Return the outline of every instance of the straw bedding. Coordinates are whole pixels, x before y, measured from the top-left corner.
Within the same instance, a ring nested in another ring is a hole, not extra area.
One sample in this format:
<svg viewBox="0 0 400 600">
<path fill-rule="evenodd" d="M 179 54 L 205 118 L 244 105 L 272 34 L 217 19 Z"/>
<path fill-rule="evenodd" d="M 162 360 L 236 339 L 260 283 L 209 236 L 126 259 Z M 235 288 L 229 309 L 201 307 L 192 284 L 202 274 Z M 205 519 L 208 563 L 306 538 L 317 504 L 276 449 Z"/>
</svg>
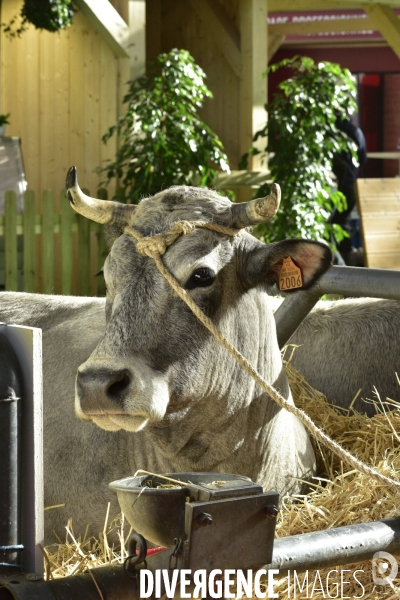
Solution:
<svg viewBox="0 0 400 600">
<path fill-rule="evenodd" d="M 288 497 L 283 499 L 277 526 L 277 536 L 281 537 L 391 517 L 399 514 L 399 501 L 393 491 L 342 464 L 331 452 L 315 443 L 320 477 L 312 482 L 314 490 L 306 496 Z M 388 399 L 381 401 L 378 392 L 373 400 L 376 404 L 378 414 L 372 418 L 355 412 L 331 406 L 323 395 L 312 388 L 290 364 L 286 362 L 286 368 L 296 405 L 301 408 L 336 441 L 360 459 L 380 472 L 396 479 L 400 479 L 400 405 Z M 108 510 L 104 528 L 97 539 L 76 540 L 73 534 L 73 523 L 69 523 L 66 529 L 66 540 L 44 548 L 47 578 L 54 578 L 79 573 L 91 567 L 120 562 L 126 557 L 126 540 L 123 533 L 123 516 L 109 522 Z M 395 579 L 394 585 L 376 586 L 372 579 L 371 560 L 355 565 L 347 565 L 342 569 L 363 570 L 357 574 L 357 578 L 365 589 L 364 594 L 360 585 L 346 584 L 345 596 L 360 596 L 363 592 L 363 598 L 396 599 L 400 597 L 400 587 Z M 297 589 L 296 598 L 327 598 L 326 577 L 328 572 L 335 568 L 340 572 L 339 566 L 318 571 L 324 586 L 319 592 L 317 583 L 312 596 Z M 288 588 L 288 582 L 285 576 L 274 589 L 282 600 L 293 597 L 293 584 Z M 118 530 L 122 549 L 117 551 L 108 544 L 107 535 L 111 529 Z M 332 597 L 338 597 L 335 583 L 341 580 L 330 577 L 331 586 L 328 590 Z M 314 581 L 315 571 L 310 571 L 310 581 Z"/>
</svg>

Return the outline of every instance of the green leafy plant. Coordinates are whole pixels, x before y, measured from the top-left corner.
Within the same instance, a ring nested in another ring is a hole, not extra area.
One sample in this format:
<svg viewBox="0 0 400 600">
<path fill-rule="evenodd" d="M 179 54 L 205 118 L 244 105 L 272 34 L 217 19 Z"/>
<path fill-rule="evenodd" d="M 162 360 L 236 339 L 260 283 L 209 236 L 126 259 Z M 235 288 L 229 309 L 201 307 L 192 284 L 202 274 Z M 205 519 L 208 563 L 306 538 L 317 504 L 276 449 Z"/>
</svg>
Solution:
<svg viewBox="0 0 400 600">
<path fill-rule="evenodd" d="M 10 115 L 10 113 L 9 113 L 5 115 L 4 114 L 0 114 L 0 126 L 8 124 L 10 124 L 9 120 L 8 119 Z"/>
<path fill-rule="evenodd" d="M 14 16 L 8 24 L 1 23 L 4 33 L 10 37 L 18 37 L 26 30 L 29 23 L 33 24 L 37 29 L 44 29 L 51 32 L 55 32 L 70 26 L 75 12 L 72 6 L 72 0 L 25 0 L 19 16 L 21 20 L 18 26 L 15 28 L 18 21 L 18 16 Z"/>
<path fill-rule="evenodd" d="M 98 170 L 106 175 L 107 183 L 114 178 L 118 179 L 118 200 L 135 204 L 141 197 L 153 194 L 171 185 L 210 185 L 215 176 L 216 167 L 229 172 L 228 160 L 219 137 L 199 118 L 197 112 L 205 98 L 212 98 L 212 94 L 204 82 L 205 74 L 187 51 L 175 49 L 166 54 L 161 54 L 154 63 L 149 66 L 148 74 L 130 82 L 128 93 L 123 100 L 129 104 L 126 113 L 120 117 L 116 125 L 110 128 L 103 138 L 105 143 L 115 134 L 120 135 L 120 145 L 114 162 Z"/>
<path fill-rule="evenodd" d="M 334 191 L 331 176 L 333 156 L 343 151 L 351 151 L 356 162 L 356 146 L 347 135 L 337 129 L 335 123 L 338 115 L 351 115 L 356 109 L 356 89 L 351 72 L 336 64 L 327 62 L 316 63 L 310 58 L 297 56 L 271 66 L 268 71 L 273 72 L 282 69 L 293 71 L 291 77 L 279 84 L 278 91 L 271 102 L 266 105 L 269 116 L 266 126 L 255 135 L 254 141 L 261 137 L 268 137 L 265 153 L 272 154 L 268 163 L 272 180 L 280 184 L 282 188 L 282 205 L 276 216 L 271 222 L 257 227 L 254 234 L 268 242 L 276 241 L 289 237 L 302 237 L 320 240 L 330 240 L 333 232 L 337 241 L 341 241 L 347 234 L 338 224 L 332 225 L 328 222 L 333 206 L 340 211 L 346 209 L 346 201 L 342 192 Z M 248 156 L 261 153 L 253 147 L 242 159 L 241 168 L 246 165 Z M 263 186 L 258 192 L 258 196 L 268 193 L 268 186 Z"/>
</svg>

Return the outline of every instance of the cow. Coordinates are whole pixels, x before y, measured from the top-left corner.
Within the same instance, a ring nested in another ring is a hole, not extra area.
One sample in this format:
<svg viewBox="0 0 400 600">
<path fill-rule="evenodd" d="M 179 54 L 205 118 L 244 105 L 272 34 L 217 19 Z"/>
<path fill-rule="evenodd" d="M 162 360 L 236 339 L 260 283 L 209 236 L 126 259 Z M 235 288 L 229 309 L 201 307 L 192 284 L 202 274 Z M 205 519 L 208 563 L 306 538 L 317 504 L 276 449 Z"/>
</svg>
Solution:
<svg viewBox="0 0 400 600">
<path fill-rule="evenodd" d="M 303 240 L 288 240 L 268 245 L 259 242 L 245 228 L 273 217 L 279 203 L 279 188 L 274 186 L 269 197 L 238 205 L 208 189 L 174 186 L 140 202 L 137 207 L 89 198 L 80 191 L 73 168 L 68 177 L 68 191 L 74 210 L 101 223 L 109 223 L 113 240 L 103 271 L 107 289 L 106 301 L 99 299 L 61 298 L 9 293 L 3 296 L 1 319 L 43 327 L 44 356 L 45 470 L 46 505 L 66 504 L 65 509 L 53 509 L 46 512 L 46 540 L 53 529 L 59 532 L 72 515 L 76 532 L 82 532 L 89 523 L 93 532 L 101 529 L 107 500 L 117 506 L 107 482 L 143 469 L 155 472 L 204 471 L 239 473 L 281 493 L 300 491 L 302 481 L 315 473 L 315 459 L 308 433 L 298 419 L 278 406 L 253 381 L 195 317 L 157 270 L 153 259 L 138 253 L 136 239 L 125 230 L 128 225 L 147 237 L 167 230 L 182 220 L 208 223 L 242 231 L 236 236 L 197 227 L 168 247 L 162 260 L 184 289 L 268 382 L 292 403 L 291 393 L 281 360 L 268 289 L 277 282 L 283 259 L 290 256 L 302 272 L 303 288 L 310 287 L 330 266 L 333 254 L 325 244 Z M 75 412 L 79 420 L 73 414 L 71 395 L 76 376 Z"/>
<path fill-rule="evenodd" d="M 292 363 L 305 377 L 309 384 L 326 395 L 327 399 L 336 406 L 347 408 L 351 405 L 359 412 L 372 416 L 381 405 L 374 405 L 370 400 L 378 400 L 377 392 L 382 401 L 388 400 L 385 409 L 395 407 L 400 401 L 400 385 L 396 374 L 400 374 L 400 359 L 397 351 L 400 326 L 400 302 L 396 300 L 386 300 L 366 298 L 351 298 L 335 301 L 320 301 L 289 340 L 289 344 L 296 346 L 294 351 L 289 347 L 285 354 L 288 358 L 292 353 Z M 272 299 L 275 309 L 281 304 L 278 298 Z"/>
</svg>

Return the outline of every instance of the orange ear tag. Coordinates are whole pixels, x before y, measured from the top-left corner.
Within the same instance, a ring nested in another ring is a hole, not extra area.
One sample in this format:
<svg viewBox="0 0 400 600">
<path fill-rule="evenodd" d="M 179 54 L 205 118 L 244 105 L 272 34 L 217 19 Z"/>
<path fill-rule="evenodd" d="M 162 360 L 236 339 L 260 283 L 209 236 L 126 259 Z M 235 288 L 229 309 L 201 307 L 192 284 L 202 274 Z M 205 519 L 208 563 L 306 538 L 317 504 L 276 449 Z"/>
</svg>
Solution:
<svg viewBox="0 0 400 600">
<path fill-rule="evenodd" d="M 283 259 L 283 262 L 279 276 L 279 289 L 283 291 L 302 287 L 302 278 L 301 269 L 295 265 L 291 258 L 289 257 Z"/>
</svg>

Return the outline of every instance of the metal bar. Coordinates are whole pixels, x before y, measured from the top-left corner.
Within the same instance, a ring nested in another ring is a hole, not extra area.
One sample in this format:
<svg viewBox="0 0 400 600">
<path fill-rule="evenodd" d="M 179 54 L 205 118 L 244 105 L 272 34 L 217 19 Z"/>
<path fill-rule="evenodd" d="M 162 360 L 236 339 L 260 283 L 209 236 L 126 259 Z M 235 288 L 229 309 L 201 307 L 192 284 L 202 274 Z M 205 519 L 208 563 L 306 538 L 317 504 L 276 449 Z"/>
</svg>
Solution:
<svg viewBox="0 0 400 600">
<path fill-rule="evenodd" d="M 89 573 L 74 575 L 45 582 L 44 580 L 33 581 L 23 573 L 17 573 L 8 569 L 0 570 L 0 600 L 50 600 L 100 600 L 101 597 L 108 600 L 139 600 L 140 597 L 137 580 L 134 573 L 127 574 L 122 565 L 114 565 L 91 569 Z M 146 560 L 148 564 L 142 563 L 138 568 L 146 568 L 154 572 L 160 569 L 168 569 L 172 547 L 166 550 L 149 556 Z M 161 594 L 165 595 L 165 588 L 161 581 Z M 1 586 L 4 585 L 4 593 Z"/>
<path fill-rule="evenodd" d="M 278 569 L 282 572 L 289 570 L 302 571 L 347 564 L 369 559 L 377 552 L 382 550 L 395 554 L 400 551 L 400 517 L 382 520 L 282 538 L 274 541 L 273 561 L 263 568 L 270 569 Z M 10 592 L 15 600 L 71 600 L 99 600 L 99 594 L 94 579 L 106 600 L 139 600 L 139 592 L 136 581 L 128 577 L 122 566 L 106 566 L 90 570 L 92 574 L 75 575 L 47 582 L 41 581 L 28 581 L 24 574 L 15 574 L 9 571 L 6 576 L 0 572 L 0 583 Z M 171 552 L 171 548 L 148 557 L 146 568 L 152 571 L 167 568 Z M 223 569 L 224 565 L 218 567 Z"/>
<path fill-rule="evenodd" d="M 303 571 L 358 562 L 372 558 L 375 553 L 383 550 L 394 554 L 400 550 L 400 517 L 347 526 L 282 538 L 274 541 L 273 561 L 266 568 L 271 569 Z"/>
<path fill-rule="evenodd" d="M 320 297 L 325 294 L 338 294 L 349 297 L 364 297 L 400 300 L 400 271 L 383 269 L 374 269 L 358 267 L 346 267 L 332 266 L 309 291 L 298 291 L 287 296 L 275 313 L 275 317 L 279 347 L 281 348 L 285 345 L 307 315 L 312 309 Z"/>
</svg>

